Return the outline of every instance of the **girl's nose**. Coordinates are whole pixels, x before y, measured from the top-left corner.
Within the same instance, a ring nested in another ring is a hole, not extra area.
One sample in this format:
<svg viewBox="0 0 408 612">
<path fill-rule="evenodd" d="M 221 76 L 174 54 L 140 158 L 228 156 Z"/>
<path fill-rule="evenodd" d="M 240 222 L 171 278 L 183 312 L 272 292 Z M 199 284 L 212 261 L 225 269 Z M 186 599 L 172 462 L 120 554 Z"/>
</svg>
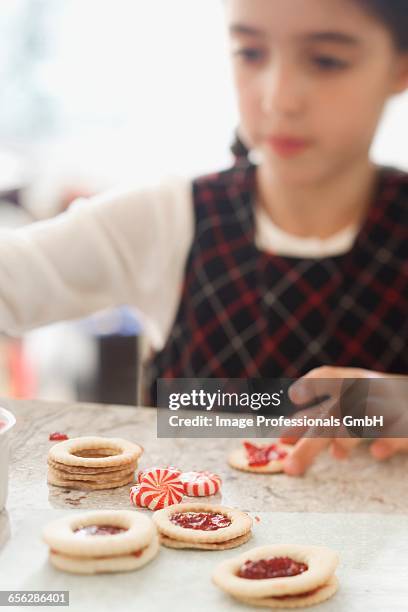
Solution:
<svg viewBox="0 0 408 612">
<path fill-rule="evenodd" d="M 303 111 L 305 104 L 305 86 L 303 76 L 294 68 L 277 60 L 270 67 L 263 75 L 262 92 L 262 96 L 261 100 L 262 110 L 265 114 L 276 114 L 284 116 L 291 116 L 298 115 Z"/>
</svg>

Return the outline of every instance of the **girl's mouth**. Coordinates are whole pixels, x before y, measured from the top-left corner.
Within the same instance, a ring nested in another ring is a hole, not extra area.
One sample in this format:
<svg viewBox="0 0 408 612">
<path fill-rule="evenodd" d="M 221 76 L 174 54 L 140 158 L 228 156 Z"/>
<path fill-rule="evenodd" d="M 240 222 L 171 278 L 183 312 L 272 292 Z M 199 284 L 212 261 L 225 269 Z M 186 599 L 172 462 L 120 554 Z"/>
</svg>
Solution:
<svg viewBox="0 0 408 612">
<path fill-rule="evenodd" d="M 302 139 L 285 136 L 271 136 L 267 138 L 268 145 L 272 148 L 275 153 L 282 157 L 288 158 L 293 157 L 302 153 L 311 145 L 310 141 Z"/>
</svg>

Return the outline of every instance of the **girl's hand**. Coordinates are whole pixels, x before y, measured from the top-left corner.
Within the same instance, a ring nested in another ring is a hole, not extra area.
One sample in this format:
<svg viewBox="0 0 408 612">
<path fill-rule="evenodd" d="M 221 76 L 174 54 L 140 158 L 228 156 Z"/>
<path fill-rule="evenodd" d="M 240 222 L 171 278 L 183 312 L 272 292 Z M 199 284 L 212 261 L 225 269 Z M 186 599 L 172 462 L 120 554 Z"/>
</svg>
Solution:
<svg viewBox="0 0 408 612">
<path fill-rule="evenodd" d="M 343 460 L 347 458 L 352 450 L 361 442 L 361 439 L 321 438 L 316 439 L 310 438 L 302 438 L 296 443 L 296 447 L 291 455 L 284 463 L 284 470 L 288 475 L 295 476 L 303 475 L 312 464 L 318 455 L 326 448 L 330 448 L 332 456 L 339 460 Z M 370 444 L 370 452 L 373 458 L 380 461 L 386 460 L 399 453 L 408 453 L 408 438 L 380 438 Z M 291 440 L 282 437 L 281 441 L 286 442 Z"/>
<path fill-rule="evenodd" d="M 309 404 L 317 397 L 325 396 L 327 399 L 317 407 L 305 410 L 298 414 L 320 415 L 325 416 L 333 415 L 339 417 L 339 401 L 340 393 L 344 386 L 343 379 L 383 379 L 384 384 L 375 386 L 375 393 L 365 398 L 368 411 L 374 414 L 383 406 L 384 400 L 393 400 L 392 405 L 397 407 L 392 412 L 387 431 L 402 431 L 401 426 L 406 428 L 407 412 L 406 401 L 400 384 L 390 386 L 390 379 L 394 377 L 367 370 L 355 368 L 322 367 L 313 370 L 293 384 L 289 391 L 289 397 L 296 405 Z M 341 426 L 338 431 L 336 437 L 313 437 L 313 430 L 295 432 L 295 436 L 281 438 L 282 442 L 295 444 L 294 450 L 284 463 L 284 469 L 287 474 L 296 476 L 301 475 L 310 467 L 318 455 L 324 450 L 329 448 L 333 457 L 339 460 L 346 459 L 350 453 L 362 440 L 361 438 L 351 438 L 345 428 Z M 375 459 L 384 460 L 400 452 L 408 452 L 408 438 L 379 438 L 371 444 L 370 450 L 371 454 Z M 399 383 L 406 377 L 395 377 Z M 307 432 L 308 437 L 304 437 Z"/>
</svg>

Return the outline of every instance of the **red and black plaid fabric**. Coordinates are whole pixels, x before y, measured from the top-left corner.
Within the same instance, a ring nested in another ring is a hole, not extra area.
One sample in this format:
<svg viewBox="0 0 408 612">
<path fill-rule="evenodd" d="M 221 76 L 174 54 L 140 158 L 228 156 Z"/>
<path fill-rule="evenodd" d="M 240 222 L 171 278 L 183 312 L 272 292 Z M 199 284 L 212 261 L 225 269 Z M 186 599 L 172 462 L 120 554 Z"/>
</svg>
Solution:
<svg viewBox="0 0 408 612">
<path fill-rule="evenodd" d="M 165 347 L 153 360 L 150 380 L 153 385 L 156 378 L 259 378 L 298 377 L 321 365 L 360 367 L 390 373 L 408 373 L 408 174 L 391 168 L 380 168 L 378 178 L 377 193 L 365 222 L 350 252 L 344 255 L 319 259 L 303 259 L 259 251 L 255 245 L 254 199 L 255 167 L 247 161 L 240 160 L 232 169 L 194 180 L 195 236 L 187 263 L 181 300 L 175 322 Z"/>
</svg>

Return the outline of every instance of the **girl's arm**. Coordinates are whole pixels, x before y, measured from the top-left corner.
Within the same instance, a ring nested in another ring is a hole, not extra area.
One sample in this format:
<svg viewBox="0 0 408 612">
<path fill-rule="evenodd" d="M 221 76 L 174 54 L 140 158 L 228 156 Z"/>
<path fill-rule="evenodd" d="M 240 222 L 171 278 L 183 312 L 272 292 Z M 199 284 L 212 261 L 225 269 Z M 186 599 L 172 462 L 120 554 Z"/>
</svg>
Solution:
<svg viewBox="0 0 408 612">
<path fill-rule="evenodd" d="M 29 329 L 57 321 L 78 318 L 108 307 L 123 304 L 133 305 L 152 321 L 156 331 L 156 343 L 160 344 L 170 324 L 178 301 L 184 266 L 193 236 L 192 212 L 189 181 L 173 180 L 154 189 L 114 193 L 78 201 L 65 213 L 54 219 L 13 231 L 0 231 L 0 331 L 17 334 Z"/>
</svg>

